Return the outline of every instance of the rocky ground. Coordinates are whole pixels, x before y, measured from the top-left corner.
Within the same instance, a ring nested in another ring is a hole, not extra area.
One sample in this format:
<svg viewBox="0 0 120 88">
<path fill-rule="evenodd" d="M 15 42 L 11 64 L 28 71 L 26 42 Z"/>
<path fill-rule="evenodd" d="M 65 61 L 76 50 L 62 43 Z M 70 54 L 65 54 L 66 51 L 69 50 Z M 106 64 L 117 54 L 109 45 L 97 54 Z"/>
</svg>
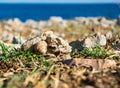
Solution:
<svg viewBox="0 0 120 88">
<path fill-rule="evenodd" d="M 39 20 L 41 21 L 27 20 L 24 23 L 17 18 L 5 20 L 0 20 L 0 79 L 0 88 L 58 88 L 120 88 L 120 30 L 120 16 L 116 19 L 110 19 L 103 17 L 87 17 L 89 18 L 81 17 L 77 17 L 73 19 L 67 20 L 63 19 L 60 17 L 52 17 L 46 21 Z"/>
</svg>

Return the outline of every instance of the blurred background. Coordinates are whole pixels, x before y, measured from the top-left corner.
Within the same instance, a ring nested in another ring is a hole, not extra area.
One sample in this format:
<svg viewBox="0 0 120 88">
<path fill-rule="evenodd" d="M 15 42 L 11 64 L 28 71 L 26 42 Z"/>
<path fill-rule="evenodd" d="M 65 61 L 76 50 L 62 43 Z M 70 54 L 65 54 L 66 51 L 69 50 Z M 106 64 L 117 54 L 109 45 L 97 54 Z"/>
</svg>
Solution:
<svg viewBox="0 0 120 88">
<path fill-rule="evenodd" d="M 1 21 L 3 19 L 18 18 L 23 21 L 26 21 L 27 19 L 40 20 L 47 20 L 52 16 L 59 16 L 65 19 L 71 19 L 75 17 L 82 17 L 80 16 L 87 17 L 101 17 L 103 16 L 112 19 L 116 19 L 120 13 L 120 7 L 119 0 L 0 0 L 0 17 Z"/>
</svg>

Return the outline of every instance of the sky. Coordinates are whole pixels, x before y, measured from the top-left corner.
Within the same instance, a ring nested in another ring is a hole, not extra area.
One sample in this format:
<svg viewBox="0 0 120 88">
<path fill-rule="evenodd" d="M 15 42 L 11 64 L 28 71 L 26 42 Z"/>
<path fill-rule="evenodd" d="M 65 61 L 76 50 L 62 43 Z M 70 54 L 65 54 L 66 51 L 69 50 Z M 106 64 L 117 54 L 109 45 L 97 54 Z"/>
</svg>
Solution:
<svg viewBox="0 0 120 88">
<path fill-rule="evenodd" d="M 120 2 L 120 0 L 0 0 L 0 3 L 116 3 Z"/>
</svg>

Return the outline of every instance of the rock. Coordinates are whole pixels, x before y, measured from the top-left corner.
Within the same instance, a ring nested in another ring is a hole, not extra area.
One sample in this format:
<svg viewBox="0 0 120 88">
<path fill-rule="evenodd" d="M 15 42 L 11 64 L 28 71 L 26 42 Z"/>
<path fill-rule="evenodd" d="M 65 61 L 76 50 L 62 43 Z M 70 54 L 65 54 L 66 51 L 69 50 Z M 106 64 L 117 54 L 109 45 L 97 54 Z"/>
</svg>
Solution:
<svg viewBox="0 0 120 88">
<path fill-rule="evenodd" d="M 62 29 L 67 27 L 67 21 L 62 19 L 62 17 L 58 17 L 54 16 L 50 18 L 47 23 L 48 28 L 49 27 L 53 26 L 51 27 L 56 27 Z"/>
<path fill-rule="evenodd" d="M 106 45 L 106 41 L 107 41 L 105 36 L 99 33 L 94 34 L 93 36 L 87 37 L 81 41 L 82 43 L 83 48 L 84 47 L 89 47 L 87 48 L 94 47 L 96 44 L 102 46 Z"/>
<path fill-rule="evenodd" d="M 120 37 L 118 37 L 113 44 L 112 49 L 113 47 L 114 51 L 120 52 Z"/>
<path fill-rule="evenodd" d="M 120 26 L 120 16 L 118 16 L 116 24 Z"/>
<path fill-rule="evenodd" d="M 95 36 L 97 40 L 97 42 L 96 40 L 97 44 L 102 46 L 106 45 L 106 37 L 103 35 L 99 33 L 95 34 Z"/>
<path fill-rule="evenodd" d="M 87 48 L 91 47 L 94 47 L 95 45 L 95 41 L 91 38 L 93 37 L 86 37 L 83 41 L 83 47 L 89 47 Z"/>
<path fill-rule="evenodd" d="M 30 19 L 26 21 L 25 24 L 25 25 L 29 26 L 33 28 L 36 28 L 37 26 L 37 22 L 31 19 Z"/>
<path fill-rule="evenodd" d="M 16 26 L 20 26 L 22 23 L 20 19 L 16 18 L 14 18 L 13 21 L 15 24 L 11 23 Z"/>
<path fill-rule="evenodd" d="M 104 17 L 102 17 L 97 20 L 99 21 L 101 26 L 106 28 L 111 26 L 115 25 L 115 22 L 113 20 L 109 20 Z"/>
<path fill-rule="evenodd" d="M 12 31 L 12 28 L 8 25 L 4 25 L 4 29 L 8 31 Z"/>
<path fill-rule="evenodd" d="M 78 40 L 70 42 L 70 46 L 72 46 L 73 50 L 78 49 L 76 50 L 80 50 L 79 51 L 83 49 L 82 44 L 81 46 L 82 43 Z"/>
<path fill-rule="evenodd" d="M 19 27 L 23 24 L 20 19 L 16 18 L 12 19 L 10 19 L 4 24 L 11 26 L 12 29 L 15 29 Z"/>
<path fill-rule="evenodd" d="M 80 23 L 79 24 L 89 25 L 87 24 L 89 24 L 89 20 L 84 17 L 75 17 L 75 23 L 76 21 Z"/>
<path fill-rule="evenodd" d="M 90 17 L 89 18 L 89 22 L 93 23 L 91 24 L 99 25 L 101 23 L 97 20 L 100 18 Z"/>
<path fill-rule="evenodd" d="M 83 88 L 94 88 L 96 87 L 89 85 L 87 85 Z"/>
<path fill-rule="evenodd" d="M 25 40 L 25 39 L 21 37 L 15 36 L 13 36 L 12 43 L 15 44 L 21 44 L 26 41 Z"/>
<path fill-rule="evenodd" d="M 32 36 L 35 36 L 40 34 L 40 30 L 36 29 L 33 28 L 31 31 Z"/>
<path fill-rule="evenodd" d="M 62 17 L 52 16 L 52 18 L 51 16 L 49 20 L 51 20 L 49 21 L 55 24 L 57 24 L 63 21 Z"/>
<path fill-rule="evenodd" d="M 38 29 L 40 29 L 40 30 L 44 28 L 47 24 L 47 22 L 45 21 L 39 21 L 38 24 Z"/>
<path fill-rule="evenodd" d="M 5 43 L 9 42 L 7 43 L 12 43 L 12 40 L 14 36 L 10 33 L 6 31 L 3 31 L 2 36 L 2 41 L 7 42 Z"/>
<path fill-rule="evenodd" d="M 120 37 L 118 37 L 117 39 L 116 37 L 115 44 L 120 44 Z"/>
<path fill-rule="evenodd" d="M 114 32 L 110 31 L 106 33 L 105 36 L 107 40 L 109 40 L 113 38 L 113 33 Z"/>
<path fill-rule="evenodd" d="M 33 46 L 39 42 L 40 40 L 41 42 L 41 40 L 40 36 L 35 36 L 37 37 L 34 37 L 30 39 L 29 39 L 23 43 L 21 47 L 23 51 L 24 50 L 29 50 L 27 49 L 33 50 Z"/>
<path fill-rule="evenodd" d="M 46 55 L 49 56 L 47 55 L 52 55 L 53 57 L 52 53 L 53 54 L 57 57 L 61 59 L 62 58 L 63 60 L 63 56 L 68 57 L 70 56 L 71 48 L 68 43 L 68 42 L 61 38 L 57 36 L 51 31 L 46 31 L 48 32 L 45 32 L 38 36 L 30 39 L 28 40 L 24 43 L 23 42 L 22 48 L 23 50 L 27 50 L 28 49 L 32 51 L 36 51 L 37 53 L 41 53 Z M 64 59 L 66 59 L 65 57 Z"/>
</svg>

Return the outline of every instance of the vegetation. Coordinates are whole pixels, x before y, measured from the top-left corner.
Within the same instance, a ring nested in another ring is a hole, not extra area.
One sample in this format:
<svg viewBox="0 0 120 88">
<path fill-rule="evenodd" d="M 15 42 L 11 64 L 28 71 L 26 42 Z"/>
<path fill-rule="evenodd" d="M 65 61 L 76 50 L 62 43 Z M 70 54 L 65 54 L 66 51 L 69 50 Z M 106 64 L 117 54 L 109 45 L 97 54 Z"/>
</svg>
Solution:
<svg viewBox="0 0 120 88">
<path fill-rule="evenodd" d="M 9 61 L 13 59 L 13 60 L 16 59 L 19 61 L 17 62 L 21 62 L 19 63 L 23 65 L 21 66 L 25 66 L 29 64 L 29 65 L 33 65 L 32 64 L 37 67 L 42 67 L 42 69 L 44 69 L 48 70 L 53 64 L 53 62 L 52 61 L 48 61 L 47 58 L 46 60 L 44 55 L 39 55 L 28 50 L 24 51 L 22 51 L 22 50 L 9 47 L 5 46 L 4 43 L 0 43 L 1 48 L 2 52 L 2 54 L 0 56 L 0 60 L 3 61 L 7 61 L 5 60 Z"/>
<path fill-rule="evenodd" d="M 89 56 L 93 58 L 105 58 L 109 56 L 108 52 L 104 50 L 103 51 L 99 45 L 94 46 L 96 47 L 90 48 L 85 47 L 81 52 L 82 55 L 86 57 L 87 56 Z"/>
<path fill-rule="evenodd" d="M 53 62 L 48 59 L 43 55 L 39 55 L 28 50 L 24 51 L 23 51 L 20 49 L 13 48 L 5 46 L 4 43 L 0 43 L 1 50 L 2 52 L 0 55 L 0 88 L 19 88 L 23 87 L 24 88 L 57 88 L 75 88 L 79 86 L 83 87 L 87 85 L 98 87 L 99 87 L 99 81 L 103 82 L 105 87 L 106 86 L 109 85 L 109 87 L 119 87 L 119 81 L 120 68 L 114 69 L 113 73 L 112 73 L 112 69 L 109 69 L 109 74 L 108 72 L 104 72 L 104 74 L 107 74 L 104 76 L 104 80 L 100 79 L 103 77 L 102 75 L 99 75 L 103 73 L 103 71 L 102 71 L 98 73 L 92 73 L 93 69 L 90 68 L 92 67 L 78 66 L 71 66 L 57 62 Z M 74 57 L 79 57 L 83 56 L 84 57 L 99 58 L 108 58 L 106 57 L 113 58 L 120 58 L 120 55 L 114 54 L 109 54 L 107 48 L 106 50 L 101 48 L 100 46 L 96 45 L 97 46 L 93 48 L 89 48 L 85 47 L 82 51 L 73 50 L 71 53 L 71 56 Z M 115 77 L 113 74 L 116 74 Z M 110 80 L 106 80 L 106 78 L 108 79 Z"/>
<path fill-rule="evenodd" d="M 103 59 L 107 58 L 112 59 L 119 59 L 120 58 L 120 54 L 112 53 L 111 53 L 108 51 L 112 48 L 108 47 L 109 48 L 105 49 L 102 47 L 98 45 L 96 45 L 96 46 L 91 48 L 85 47 L 80 51 L 76 49 L 73 49 L 71 53 L 70 52 L 71 57 L 74 57 L 72 58 L 76 57 L 80 58 L 78 57 L 85 57 L 86 58 L 87 57 L 96 59 L 97 58 Z"/>
</svg>

